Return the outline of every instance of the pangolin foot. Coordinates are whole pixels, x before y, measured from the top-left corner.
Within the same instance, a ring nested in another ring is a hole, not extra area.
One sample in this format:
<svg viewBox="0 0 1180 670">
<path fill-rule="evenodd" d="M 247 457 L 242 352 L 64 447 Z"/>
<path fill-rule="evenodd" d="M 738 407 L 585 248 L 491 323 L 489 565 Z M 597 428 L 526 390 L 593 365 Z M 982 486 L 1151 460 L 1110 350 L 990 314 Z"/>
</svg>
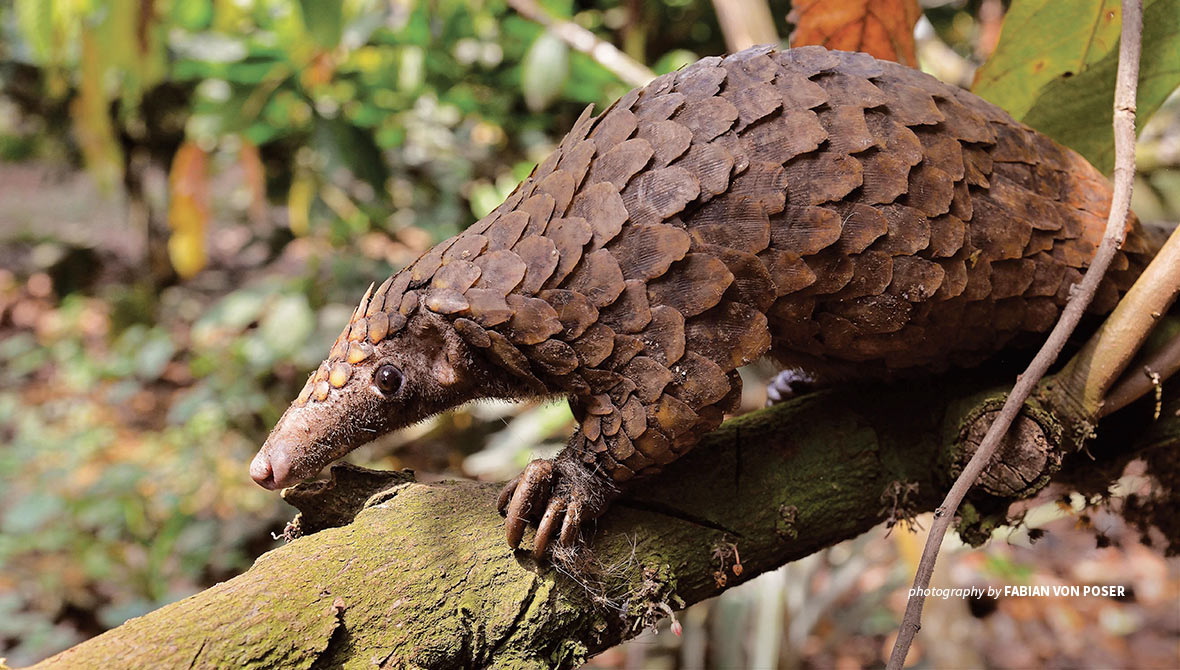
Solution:
<svg viewBox="0 0 1180 670">
<path fill-rule="evenodd" d="M 617 492 L 610 484 L 592 474 L 579 463 L 559 458 L 555 460 L 535 460 L 529 463 L 521 473 L 506 484 L 499 495 L 497 508 L 506 519 L 507 543 L 514 549 L 519 547 L 528 522 L 536 522 L 537 530 L 532 553 L 534 558 L 540 559 L 555 539 L 559 546 L 570 547 L 578 539 L 582 525 L 598 517 Z"/>
<path fill-rule="evenodd" d="M 778 373 L 767 386 L 767 406 L 771 406 L 817 390 L 823 386 L 816 377 L 800 369 L 785 369 Z"/>
</svg>

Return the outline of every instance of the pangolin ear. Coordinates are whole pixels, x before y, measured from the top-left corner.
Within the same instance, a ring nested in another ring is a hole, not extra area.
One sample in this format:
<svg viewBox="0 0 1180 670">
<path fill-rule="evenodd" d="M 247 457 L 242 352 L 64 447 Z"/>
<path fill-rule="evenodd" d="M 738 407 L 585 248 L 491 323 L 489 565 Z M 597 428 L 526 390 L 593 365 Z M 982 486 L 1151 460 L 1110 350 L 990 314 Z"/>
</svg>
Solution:
<svg viewBox="0 0 1180 670">
<path fill-rule="evenodd" d="M 447 348 L 443 348 L 435 358 L 432 368 L 432 373 L 436 382 L 443 387 L 449 387 L 455 385 L 459 380 L 459 375 L 458 371 L 448 355 Z"/>
<path fill-rule="evenodd" d="M 431 370 L 433 376 L 436 382 L 444 388 L 453 386 L 461 380 L 461 367 L 466 355 L 465 346 L 460 337 L 450 328 L 439 328 L 436 323 L 435 328 L 428 334 L 433 337 L 441 339 L 441 346 L 435 354 Z"/>
</svg>

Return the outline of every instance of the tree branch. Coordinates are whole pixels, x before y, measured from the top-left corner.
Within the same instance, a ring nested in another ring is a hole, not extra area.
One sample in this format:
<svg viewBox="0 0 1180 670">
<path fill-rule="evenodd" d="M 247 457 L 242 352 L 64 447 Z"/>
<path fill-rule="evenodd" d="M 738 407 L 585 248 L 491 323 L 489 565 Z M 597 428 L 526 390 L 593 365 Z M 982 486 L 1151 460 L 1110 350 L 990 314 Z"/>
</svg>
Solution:
<svg viewBox="0 0 1180 670">
<path fill-rule="evenodd" d="M 774 18 L 766 0 L 713 0 L 713 4 L 729 53 L 735 53 L 755 45 L 768 44 L 778 44 L 780 40 L 776 30 Z"/>
<path fill-rule="evenodd" d="M 1176 372 L 1180 369 L 1180 333 L 1177 328 L 1180 324 L 1180 319 L 1171 317 L 1167 326 L 1161 324 L 1159 328 L 1167 330 L 1170 337 L 1159 348 L 1149 352 L 1142 365 L 1134 368 L 1120 380 L 1108 394 L 1102 407 L 1102 415 L 1110 414 L 1126 406 L 1150 392 L 1157 389 Z"/>
<path fill-rule="evenodd" d="M 1098 331 L 1055 377 L 1054 391 L 1058 403 L 1070 402 L 1079 405 L 1082 413 L 1094 418 L 1115 411 L 1153 388 L 1147 376 L 1137 372 L 1119 387 L 1117 396 L 1110 391 L 1180 292 L 1180 227 L 1170 235 L 1165 244 Z M 1171 350 L 1160 351 L 1160 357 L 1146 364 L 1165 378 L 1175 370 L 1180 354 L 1180 344 L 1175 344 Z"/>
<path fill-rule="evenodd" d="M 1123 0 L 1121 39 L 1114 105 L 1114 127 L 1116 155 L 1114 174 L 1114 191 L 1104 235 L 1097 252 L 1082 280 L 1075 288 L 1057 323 L 1031 363 L 1017 381 L 998 416 L 988 430 L 978 450 L 964 469 L 937 510 L 918 566 L 903 620 L 887 666 L 889 670 L 901 670 L 915 635 L 919 629 L 925 593 L 931 580 L 939 548 L 960 503 L 994 454 L 1031 393 L 1056 359 L 1093 298 L 1106 271 L 1125 238 L 1135 166 L 1135 107 L 1142 28 L 1142 0 Z"/>
<path fill-rule="evenodd" d="M 590 31 L 572 22 L 560 19 L 551 15 L 533 0 L 507 0 L 510 7 L 526 18 L 540 24 L 572 48 L 589 56 L 628 85 L 634 87 L 644 86 L 656 77 L 655 73 L 643 64 L 633 59 L 612 44 L 600 39 Z"/>
<path fill-rule="evenodd" d="M 1003 392 L 989 389 L 992 381 L 960 375 L 916 388 L 867 388 L 817 393 L 725 423 L 695 450 L 616 505 L 601 521 L 581 564 L 538 565 L 523 552 L 514 555 L 503 543 L 502 524 L 492 505 L 497 485 L 472 482 L 413 483 L 401 475 L 336 466 L 335 483 L 306 486 L 286 496 L 305 510 L 299 520 L 305 532 L 334 524 L 264 555 L 243 575 L 128 623 L 45 661 L 40 667 L 306 667 L 373 663 L 383 667 L 574 667 L 592 655 L 634 635 L 669 611 L 716 595 L 763 572 L 869 530 L 883 520 L 904 520 L 934 507 L 949 483 L 948 471 L 971 454 L 973 426 L 1001 403 Z M 1002 522 L 1008 501 L 1038 491 L 1073 445 L 1058 443 L 1063 423 L 1030 403 L 1021 424 L 1022 441 L 1007 446 L 1002 458 L 1016 477 L 999 472 L 983 480 L 977 501 L 987 523 Z"/>
</svg>

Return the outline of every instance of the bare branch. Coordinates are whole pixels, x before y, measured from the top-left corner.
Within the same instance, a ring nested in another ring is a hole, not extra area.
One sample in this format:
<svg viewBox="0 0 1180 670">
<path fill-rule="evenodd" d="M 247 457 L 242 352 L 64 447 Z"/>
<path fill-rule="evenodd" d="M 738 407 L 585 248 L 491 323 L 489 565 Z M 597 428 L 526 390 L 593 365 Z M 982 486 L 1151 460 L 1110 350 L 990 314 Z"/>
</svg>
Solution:
<svg viewBox="0 0 1180 670">
<path fill-rule="evenodd" d="M 980 446 L 951 488 L 943 503 L 935 512 L 935 518 L 923 550 L 901 627 L 887 667 L 891 670 L 901 670 L 920 623 L 925 591 L 929 586 L 940 545 L 961 501 L 990 460 L 1029 396 L 1055 360 L 1092 300 L 1105 273 L 1125 237 L 1135 165 L 1135 109 L 1142 27 L 1142 0 L 1122 0 L 1122 26 L 1113 123 L 1116 151 L 1113 196 L 1103 239 L 1095 256 L 1080 284 L 1076 286 L 1057 323 L 1044 344 L 1023 374 L 1019 376 L 999 415 L 988 430 Z"/>
<path fill-rule="evenodd" d="M 1055 377 L 1053 391 L 1058 403 L 1069 402 L 1078 406 L 1073 410 L 1082 415 L 1096 418 L 1112 412 L 1137 398 L 1128 394 L 1137 389 L 1141 395 L 1152 389 L 1151 384 L 1136 384 L 1131 381 L 1148 378 L 1133 373 L 1127 384 L 1121 384 L 1117 403 L 1111 403 L 1107 396 L 1139 349 L 1180 292 L 1180 229 L 1176 229 L 1168 240 L 1098 331 Z M 1148 364 L 1163 376 L 1162 367 L 1166 367 L 1166 359 Z"/>
<path fill-rule="evenodd" d="M 712 0 L 726 43 L 727 51 L 734 53 L 755 45 L 780 43 L 775 26 L 774 18 L 767 3 L 763 0 Z"/>
<path fill-rule="evenodd" d="M 643 64 L 633 59 L 613 45 L 599 38 L 590 31 L 572 22 L 552 16 L 533 0 L 508 0 L 508 4 L 521 15 L 545 27 L 552 33 L 572 48 L 589 56 L 618 77 L 622 81 L 632 87 L 643 86 L 656 77 L 655 73 Z"/>
<path fill-rule="evenodd" d="M 1102 410 L 1103 416 L 1119 410 L 1157 388 L 1157 384 L 1167 380 L 1180 369 L 1180 333 L 1167 341 L 1165 345 L 1151 353 L 1143 365 L 1137 366 L 1124 375 L 1109 393 L 1103 403 Z M 1180 259 L 1172 261 L 1180 264 Z"/>
</svg>

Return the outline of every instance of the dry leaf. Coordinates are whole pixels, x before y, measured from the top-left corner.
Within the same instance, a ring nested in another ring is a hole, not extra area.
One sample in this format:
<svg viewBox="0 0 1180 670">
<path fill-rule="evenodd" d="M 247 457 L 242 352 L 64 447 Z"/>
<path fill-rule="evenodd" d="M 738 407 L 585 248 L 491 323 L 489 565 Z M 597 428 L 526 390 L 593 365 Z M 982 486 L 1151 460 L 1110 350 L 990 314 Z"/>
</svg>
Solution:
<svg viewBox="0 0 1180 670">
<path fill-rule="evenodd" d="M 830 49 L 865 52 L 880 59 L 892 60 L 911 67 L 917 67 L 913 30 L 922 13 L 917 0 L 796 0 L 786 20 L 796 25 L 791 37 L 791 46 L 820 45 Z"/>
</svg>

